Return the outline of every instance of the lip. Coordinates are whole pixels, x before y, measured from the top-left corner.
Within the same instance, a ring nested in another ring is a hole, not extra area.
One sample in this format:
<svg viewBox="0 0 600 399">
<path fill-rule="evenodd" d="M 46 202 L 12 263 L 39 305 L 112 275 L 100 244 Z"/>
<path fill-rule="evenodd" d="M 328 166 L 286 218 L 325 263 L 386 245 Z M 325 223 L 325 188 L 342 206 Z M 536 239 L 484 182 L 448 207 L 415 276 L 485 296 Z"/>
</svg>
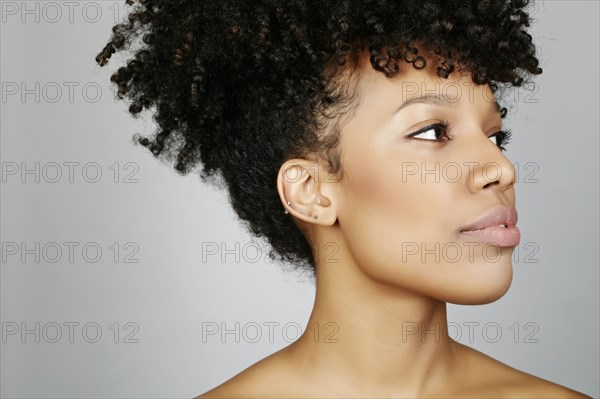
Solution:
<svg viewBox="0 0 600 399">
<path fill-rule="evenodd" d="M 506 225 L 508 227 L 513 227 L 517 224 L 518 216 L 517 210 L 513 207 L 499 206 L 493 209 L 478 220 L 460 228 L 459 233 L 481 230 L 491 227 L 496 227 L 502 224 Z"/>
<path fill-rule="evenodd" d="M 496 245 L 502 247 L 514 247 L 518 245 L 520 241 L 520 232 L 516 225 L 518 217 L 517 211 L 514 207 L 498 206 L 478 220 L 459 229 L 459 233 L 465 236 L 475 238 L 481 241 Z M 499 226 L 504 224 L 506 227 Z"/>
</svg>

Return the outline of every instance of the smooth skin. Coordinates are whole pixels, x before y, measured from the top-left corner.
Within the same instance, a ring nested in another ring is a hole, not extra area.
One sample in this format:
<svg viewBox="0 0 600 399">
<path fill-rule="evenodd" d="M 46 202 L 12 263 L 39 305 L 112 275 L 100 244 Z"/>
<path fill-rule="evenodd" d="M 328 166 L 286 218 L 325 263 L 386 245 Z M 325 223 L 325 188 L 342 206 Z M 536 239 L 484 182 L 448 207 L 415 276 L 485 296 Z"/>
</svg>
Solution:
<svg viewBox="0 0 600 399">
<path fill-rule="evenodd" d="M 284 208 L 319 246 L 314 248 L 316 263 L 316 301 L 305 332 L 297 341 L 253 365 L 199 398 L 249 397 L 310 398 L 340 397 L 381 398 L 585 398 L 589 396 L 515 369 L 448 337 L 446 304 L 486 304 L 504 296 L 512 281 L 512 248 L 503 248 L 462 237 L 458 229 L 476 220 L 498 205 L 515 206 L 515 172 L 512 164 L 499 147 L 497 132 L 503 128 L 495 97 L 488 85 L 475 85 L 468 74 L 453 72 L 447 80 L 435 75 L 432 64 L 420 71 L 402 62 L 400 74 L 391 80 L 372 69 L 363 55 L 360 68 L 365 68 L 358 82 L 361 103 L 345 120 L 341 130 L 342 180 L 328 175 L 323 163 L 304 159 L 290 159 L 280 167 L 277 187 Z M 435 129 L 411 138 L 406 136 L 428 125 L 448 120 L 450 141 L 435 143 Z M 450 100 L 445 104 L 414 101 L 399 109 L 407 101 L 427 94 Z"/>
</svg>

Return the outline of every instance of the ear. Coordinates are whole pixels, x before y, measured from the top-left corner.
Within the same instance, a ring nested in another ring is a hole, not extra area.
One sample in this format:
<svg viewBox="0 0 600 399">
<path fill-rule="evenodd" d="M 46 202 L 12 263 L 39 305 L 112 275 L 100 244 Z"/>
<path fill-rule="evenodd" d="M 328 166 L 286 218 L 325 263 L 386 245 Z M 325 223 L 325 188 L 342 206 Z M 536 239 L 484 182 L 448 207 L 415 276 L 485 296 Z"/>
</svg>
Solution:
<svg viewBox="0 0 600 399">
<path fill-rule="evenodd" d="M 284 207 L 290 215 L 309 223 L 324 225 L 333 225 L 337 219 L 337 211 L 332 197 L 333 191 L 331 186 L 336 181 L 330 181 L 326 170 L 319 162 L 303 159 L 290 159 L 281 166 L 277 178 L 277 185 L 279 194 Z"/>
</svg>

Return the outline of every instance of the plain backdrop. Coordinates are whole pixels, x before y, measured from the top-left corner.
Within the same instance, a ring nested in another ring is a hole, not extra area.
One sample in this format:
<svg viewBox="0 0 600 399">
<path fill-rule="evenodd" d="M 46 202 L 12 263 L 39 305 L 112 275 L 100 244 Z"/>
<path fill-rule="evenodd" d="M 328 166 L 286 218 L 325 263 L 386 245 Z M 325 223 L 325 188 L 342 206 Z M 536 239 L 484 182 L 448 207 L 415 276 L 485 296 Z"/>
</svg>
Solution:
<svg viewBox="0 0 600 399">
<path fill-rule="evenodd" d="M 98 67 L 93 59 L 108 40 L 112 26 L 123 17 L 124 1 L 2 1 L 1 32 L 1 159 L 2 163 L 1 224 L 2 259 L 1 274 L 1 396 L 8 398 L 153 398 L 189 398 L 216 386 L 253 363 L 293 341 L 304 326 L 313 304 L 314 286 L 309 280 L 268 261 L 266 245 L 246 232 L 231 209 L 225 193 L 202 183 L 197 175 L 180 176 L 141 147 L 129 142 L 133 133 L 151 134 L 155 127 L 148 114 L 136 120 L 127 113 L 127 104 L 115 100 L 109 76 L 123 61 L 118 56 L 105 68 Z M 448 306 L 452 334 L 462 342 L 516 368 L 591 395 L 599 397 L 599 163 L 599 4 L 595 1 L 548 1 L 535 3 L 533 34 L 544 72 L 529 89 L 521 89 L 514 96 L 506 125 L 515 132 L 507 153 L 518 171 L 517 204 L 522 238 L 513 258 L 514 280 L 505 297 L 483 306 Z"/>
</svg>

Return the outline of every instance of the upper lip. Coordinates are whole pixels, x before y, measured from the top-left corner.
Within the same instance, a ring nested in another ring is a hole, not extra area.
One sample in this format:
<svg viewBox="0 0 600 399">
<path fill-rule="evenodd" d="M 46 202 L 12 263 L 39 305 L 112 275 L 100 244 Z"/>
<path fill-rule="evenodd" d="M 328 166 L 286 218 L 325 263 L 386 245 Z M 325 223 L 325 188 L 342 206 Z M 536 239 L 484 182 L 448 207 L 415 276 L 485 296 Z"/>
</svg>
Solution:
<svg viewBox="0 0 600 399">
<path fill-rule="evenodd" d="M 500 206 L 493 208 L 493 209 L 478 220 L 460 228 L 460 232 L 478 230 L 503 224 L 507 226 L 512 226 L 516 225 L 518 218 L 517 210 L 514 207 Z"/>
</svg>

